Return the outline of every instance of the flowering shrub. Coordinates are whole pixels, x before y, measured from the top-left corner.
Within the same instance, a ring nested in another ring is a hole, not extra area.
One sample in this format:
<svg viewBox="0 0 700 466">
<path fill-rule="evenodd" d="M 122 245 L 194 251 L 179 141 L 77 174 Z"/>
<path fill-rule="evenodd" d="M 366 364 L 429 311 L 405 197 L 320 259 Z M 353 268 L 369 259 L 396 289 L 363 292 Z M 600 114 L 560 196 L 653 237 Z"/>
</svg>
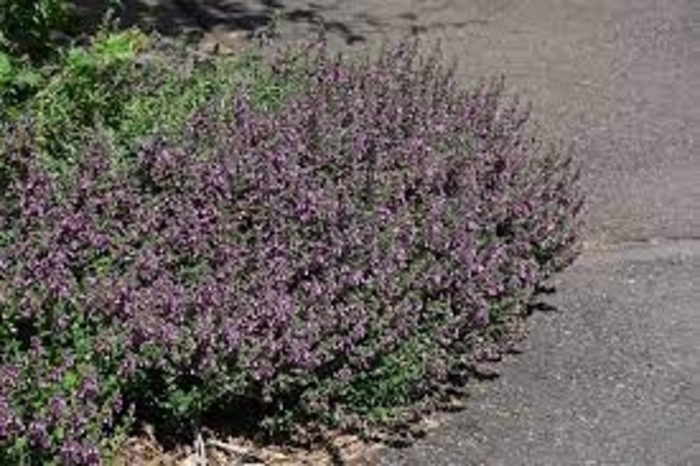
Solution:
<svg viewBox="0 0 700 466">
<path fill-rule="evenodd" d="M 555 150 L 543 153 L 527 128 L 528 111 L 514 102 L 504 104 L 502 82 L 463 92 L 436 56 L 421 59 L 413 45 L 385 51 L 378 59 L 357 64 L 319 52 L 305 60 L 299 88 L 272 113 L 256 110 L 245 92 L 238 93 L 225 106 L 205 107 L 188 122 L 177 139 L 155 137 L 129 156 L 129 164 L 117 163 L 111 149 L 98 139 L 85 151 L 70 181 L 57 184 L 32 151 L 22 128 L 11 129 L 2 174 L 2 248 L 0 252 L 0 332 L 9 345 L 0 352 L 0 373 L 7 380 L 24 380 L 41 390 L 39 398 L 22 383 L 3 383 L 0 395 L 0 447 L 38 458 L 63 458 L 68 464 L 94 464 L 97 449 L 113 435 L 128 406 L 134 406 L 136 416 L 149 412 L 170 428 L 196 429 L 207 412 L 244 401 L 260 409 L 271 423 L 322 416 L 333 422 L 344 412 L 410 401 L 417 386 L 444 378 L 467 337 L 495 323 L 505 310 L 527 301 L 536 285 L 575 258 L 577 223 L 581 199 L 569 158 Z M 283 62 L 276 71 L 283 77 L 291 68 Z"/>
</svg>

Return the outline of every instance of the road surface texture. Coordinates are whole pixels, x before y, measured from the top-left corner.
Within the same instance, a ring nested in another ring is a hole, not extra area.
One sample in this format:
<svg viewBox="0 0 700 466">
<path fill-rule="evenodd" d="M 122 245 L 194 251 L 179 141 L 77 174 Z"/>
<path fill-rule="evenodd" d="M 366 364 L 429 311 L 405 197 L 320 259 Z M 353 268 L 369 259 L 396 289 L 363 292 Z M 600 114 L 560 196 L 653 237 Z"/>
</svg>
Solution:
<svg viewBox="0 0 700 466">
<path fill-rule="evenodd" d="M 152 0 L 148 21 L 164 29 L 223 31 L 264 27 L 274 11 L 280 18 L 280 41 L 290 41 L 309 36 L 309 31 L 322 25 L 343 48 L 377 44 L 383 39 L 419 34 L 429 43 L 439 38 L 447 55 L 461 60 L 460 78 L 468 85 L 483 75 L 505 74 L 510 87 L 533 102 L 535 114 L 550 135 L 576 144 L 589 194 L 585 252 L 573 267 L 553 280 L 558 292 L 548 300 L 559 312 L 534 314 L 524 354 L 505 360 L 499 380 L 476 386 L 465 411 L 447 417 L 446 422 L 414 446 L 403 450 L 384 450 L 372 463 L 384 465 L 553 465 L 655 465 L 700 466 L 700 144 L 700 0 L 376 0 L 169 1 Z"/>
</svg>

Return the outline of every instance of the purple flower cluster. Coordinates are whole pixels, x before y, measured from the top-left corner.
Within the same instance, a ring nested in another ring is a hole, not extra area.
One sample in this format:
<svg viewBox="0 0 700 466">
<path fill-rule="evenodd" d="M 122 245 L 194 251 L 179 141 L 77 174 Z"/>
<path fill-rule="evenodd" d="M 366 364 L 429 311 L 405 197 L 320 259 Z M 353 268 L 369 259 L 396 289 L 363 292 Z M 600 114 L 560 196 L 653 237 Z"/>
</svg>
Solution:
<svg viewBox="0 0 700 466">
<path fill-rule="evenodd" d="M 143 145 L 127 164 L 117 163 L 107 145 L 95 141 L 79 162 L 70 181 L 59 185 L 15 133 L 6 156 L 10 182 L 0 205 L 5 237 L 0 254 L 0 332 L 17 343 L 15 350 L 0 353 L 0 374 L 4 380 L 0 394 L 0 447 L 21 436 L 70 464 L 94 464 L 99 437 L 110 432 L 98 419 L 119 415 L 122 394 L 139 403 L 139 397 L 168 397 L 152 388 L 196 384 L 202 399 L 170 414 L 195 417 L 210 406 L 239 395 L 273 404 L 322 378 L 352 379 L 417 333 L 431 328 L 430 340 L 446 348 L 489 323 L 490 307 L 506 299 L 526 300 L 530 289 L 574 258 L 581 197 L 569 159 L 555 150 L 544 152 L 527 128 L 528 110 L 516 103 L 504 103 L 502 82 L 463 92 L 436 57 L 420 58 L 413 44 L 386 51 L 377 59 L 354 65 L 321 52 L 306 62 L 303 75 L 296 75 L 301 89 L 274 112 L 258 112 L 245 94 L 238 94 L 225 109 L 205 108 L 190 120 L 177 144 L 158 137 Z M 43 392 L 71 393 L 70 398 L 44 397 L 34 403 L 42 408 L 31 414 L 26 387 L 14 387 L 25 376 Z M 32 353 L 45 364 L 37 374 L 21 356 Z M 80 375 L 71 387 L 65 387 L 65 371 Z"/>
</svg>

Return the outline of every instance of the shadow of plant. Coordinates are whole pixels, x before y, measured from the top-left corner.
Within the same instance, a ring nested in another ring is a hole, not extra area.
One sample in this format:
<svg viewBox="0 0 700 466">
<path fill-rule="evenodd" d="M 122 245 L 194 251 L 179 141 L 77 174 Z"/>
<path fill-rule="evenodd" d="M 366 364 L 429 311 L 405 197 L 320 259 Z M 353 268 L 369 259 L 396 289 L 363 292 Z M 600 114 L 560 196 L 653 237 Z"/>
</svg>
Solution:
<svg viewBox="0 0 700 466">
<path fill-rule="evenodd" d="M 168 36 L 183 35 L 196 37 L 216 29 L 244 32 L 250 35 L 271 28 L 275 20 L 305 25 L 313 31 L 324 31 L 339 37 L 348 44 L 364 42 L 365 38 L 343 22 L 326 19 L 324 6 L 314 5 L 303 8 L 289 8 L 280 0 L 237 1 L 225 0 L 151 0 L 122 0 L 116 14 L 122 26 L 127 27 L 137 25 L 148 30 L 154 30 Z M 82 20 L 93 29 L 100 21 L 109 8 L 109 2 L 98 0 L 77 0 L 79 14 Z"/>
</svg>

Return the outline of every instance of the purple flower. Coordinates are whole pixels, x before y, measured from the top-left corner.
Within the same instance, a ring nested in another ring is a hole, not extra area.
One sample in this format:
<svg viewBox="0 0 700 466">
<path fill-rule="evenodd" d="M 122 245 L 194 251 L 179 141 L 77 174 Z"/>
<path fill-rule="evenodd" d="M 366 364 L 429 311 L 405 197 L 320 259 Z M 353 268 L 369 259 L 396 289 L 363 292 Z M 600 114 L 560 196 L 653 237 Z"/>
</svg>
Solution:
<svg viewBox="0 0 700 466">
<path fill-rule="evenodd" d="M 11 439 L 13 435 L 17 433 L 17 419 L 15 413 L 6 397 L 0 394 L 0 440 L 4 440 Z"/>
<path fill-rule="evenodd" d="M 56 395 L 50 399 L 48 406 L 48 418 L 49 422 L 57 422 L 65 416 L 67 412 L 68 406 L 65 399 L 62 396 Z"/>
<path fill-rule="evenodd" d="M 31 422 L 29 426 L 29 436 L 32 442 L 37 446 L 42 449 L 47 449 L 49 445 L 49 437 L 46 424 L 42 421 L 36 420 Z"/>
</svg>

